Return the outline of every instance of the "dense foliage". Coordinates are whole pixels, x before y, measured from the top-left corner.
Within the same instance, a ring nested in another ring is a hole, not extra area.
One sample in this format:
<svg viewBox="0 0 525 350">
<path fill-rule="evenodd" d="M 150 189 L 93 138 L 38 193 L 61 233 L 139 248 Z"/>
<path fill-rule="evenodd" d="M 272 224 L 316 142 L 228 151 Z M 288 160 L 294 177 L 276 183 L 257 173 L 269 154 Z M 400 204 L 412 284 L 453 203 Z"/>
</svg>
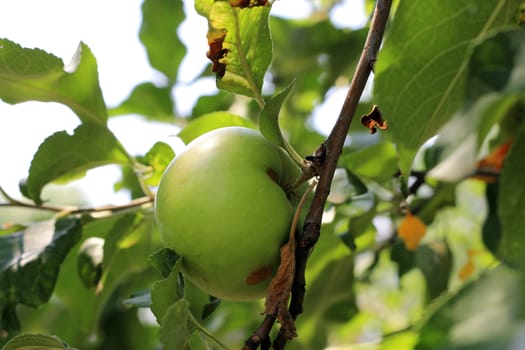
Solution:
<svg viewBox="0 0 525 350">
<path fill-rule="evenodd" d="M 311 16 L 299 21 L 272 16 L 272 3 L 264 0 L 195 0 L 195 10 L 209 21 L 208 39 L 210 64 L 198 79 L 215 75 L 220 93 L 200 97 L 190 115 L 179 115 L 172 96 L 185 48 L 176 32 L 185 17 L 181 1 L 143 0 L 140 37 L 152 66 L 166 77 L 164 86 L 146 82 L 135 87 L 129 98 L 113 109 L 106 106 L 100 86 L 96 60 L 87 43 L 81 43 L 73 61 L 66 72 L 63 61 L 41 49 L 24 48 L 6 38 L 0 39 L 0 99 L 12 105 L 29 101 L 57 102 L 69 107 L 80 122 L 72 134 L 62 131 L 50 135 L 38 148 L 17 194 L 0 191 L 0 343 L 7 350 L 39 346 L 44 349 L 153 349 L 162 346 L 167 349 L 240 348 L 262 322 L 263 302 L 233 303 L 206 295 L 181 277 L 177 254 L 163 248 L 153 214 L 155 191 L 163 171 L 175 155 L 171 146 L 160 141 L 140 154 L 130 154 L 108 126 L 108 119 L 135 113 L 150 121 L 179 125 L 179 138 L 186 143 L 209 130 L 234 124 L 261 129 L 268 139 L 288 150 L 295 159 L 313 155 L 325 138 L 314 126 L 312 111 L 332 94 L 334 88 L 349 85 L 369 28 L 351 30 L 334 26 L 329 15 L 337 0 L 315 2 Z M 308 259 L 304 312 L 297 320 L 298 337 L 286 344 L 287 349 L 345 348 L 362 343 L 372 349 L 516 349 L 524 347 L 525 300 L 523 247 L 525 243 L 525 122 L 525 4 L 520 0 L 401 0 L 394 3 L 383 44 L 369 84 L 374 92 L 364 95 L 350 129 L 325 208 L 320 238 Z M 78 180 L 90 169 L 106 165 L 118 166 L 123 174 L 114 191 L 129 191 L 130 201 L 124 205 L 73 207 L 47 202 L 42 190 L 49 184 L 63 184 Z M 384 121 L 371 114 L 363 119 L 369 130 L 358 119 L 370 111 L 377 104 Z M 28 215 L 13 216 L 14 207 Z M 9 116 L 3 116 L 0 124 L 9 123 Z M 371 12 L 374 4 L 367 0 L 367 10 Z"/>
</svg>

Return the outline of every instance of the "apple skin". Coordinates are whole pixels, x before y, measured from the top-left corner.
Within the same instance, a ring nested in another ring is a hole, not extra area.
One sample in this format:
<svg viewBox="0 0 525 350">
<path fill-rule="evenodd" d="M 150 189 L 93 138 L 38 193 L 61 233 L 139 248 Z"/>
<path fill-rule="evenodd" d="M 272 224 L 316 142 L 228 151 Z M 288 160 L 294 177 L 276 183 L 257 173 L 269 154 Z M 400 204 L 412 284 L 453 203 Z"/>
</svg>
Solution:
<svg viewBox="0 0 525 350">
<path fill-rule="evenodd" d="M 296 205 L 304 191 L 304 186 L 294 190 L 292 186 L 301 174 L 300 169 L 281 148 L 272 144 L 255 130 L 241 127 L 226 127 L 209 132 L 190 142 L 182 153 L 177 156 L 167 168 L 160 182 L 155 203 L 156 217 L 164 243 L 182 257 L 182 269 L 186 277 L 205 292 L 222 299 L 239 301 L 259 299 L 264 296 L 267 287 L 279 264 L 280 258 L 280 248 L 287 240 Z"/>
</svg>

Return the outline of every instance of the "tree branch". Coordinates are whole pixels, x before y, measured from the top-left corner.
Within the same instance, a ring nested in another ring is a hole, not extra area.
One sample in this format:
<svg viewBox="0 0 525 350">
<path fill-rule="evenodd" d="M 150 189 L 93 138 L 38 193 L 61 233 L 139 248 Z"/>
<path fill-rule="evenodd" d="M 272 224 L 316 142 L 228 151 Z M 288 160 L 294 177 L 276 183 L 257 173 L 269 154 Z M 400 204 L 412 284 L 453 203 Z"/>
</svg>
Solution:
<svg viewBox="0 0 525 350">
<path fill-rule="evenodd" d="M 305 270 L 308 257 L 320 234 L 322 216 L 336 167 L 350 126 L 361 96 L 376 59 L 384 33 L 392 2 L 391 0 L 377 0 L 375 8 L 367 38 L 359 61 L 337 121 L 326 141 L 322 146 L 325 150 L 325 161 L 320 171 L 319 182 L 311 205 L 305 221 L 303 233 L 299 236 L 296 251 L 296 270 L 289 309 L 294 319 L 303 312 L 303 303 L 306 283 L 305 278 Z M 288 339 L 280 332 L 274 343 L 274 349 L 283 349 Z"/>
<path fill-rule="evenodd" d="M 268 342 L 270 332 L 276 319 L 276 315 L 266 315 L 263 321 L 259 327 L 250 338 L 246 341 L 244 346 L 241 350 L 254 350 L 258 348 L 262 344 Z"/>
<path fill-rule="evenodd" d="M 299 235 L 295 252 L 296 266 L 290 301 L 289 310 L 294 320 L 303 312 L 303 303 L 306 284 L 305 273 L 308 257 L 320 234 L 322 216 L 336 167 L 343 148 L 346 137 L 361 96 L 375 61 L 381 43 L 393 0 L 377 0 L 368 35 L 359 61 L 337 121 L 327 139 L 318 149 L 310 160 L 315 168 L 315 173 L 319 175 L 319 181 L 303 227 L 303 232 Z M 276 319 L 276 315 L 266 315 L 260 326 L 245 343 L 243 350 L 255 350 L 262 344 L 267 342 L 269 334 Z M 281 329 L 273 344 L 275 350 L 284 349 L 288 338 Z"/>
</svg>

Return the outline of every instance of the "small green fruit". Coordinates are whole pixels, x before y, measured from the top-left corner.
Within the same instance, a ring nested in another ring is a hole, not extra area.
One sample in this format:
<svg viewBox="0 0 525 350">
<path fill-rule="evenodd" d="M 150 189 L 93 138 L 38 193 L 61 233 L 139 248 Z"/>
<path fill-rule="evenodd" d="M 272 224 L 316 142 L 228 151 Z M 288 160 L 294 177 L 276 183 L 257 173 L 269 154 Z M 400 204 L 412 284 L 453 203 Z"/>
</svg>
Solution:
<svg viewBox="0 0 525 350">
<path fill-rule="evenodd" d="M 204 134 L 190 143 L 184 151 L 175 158 L 166 170 L 159 185 L 156 201 L 156 216 L 165 245 L 176 251 L 182 258 L 182 268 L 185 275 L 202 290 L 217 297 L 230 300 L 251 300 L 263 297 L 267 287 L 279 264 L 280 248 L 287 240 L 296 205 L 302 195 L 292 186 L 300 175 L 300 169 L 282 149 L 272 144 L 256 131 L 240 127 L 227 127 Z"/>
</svg>

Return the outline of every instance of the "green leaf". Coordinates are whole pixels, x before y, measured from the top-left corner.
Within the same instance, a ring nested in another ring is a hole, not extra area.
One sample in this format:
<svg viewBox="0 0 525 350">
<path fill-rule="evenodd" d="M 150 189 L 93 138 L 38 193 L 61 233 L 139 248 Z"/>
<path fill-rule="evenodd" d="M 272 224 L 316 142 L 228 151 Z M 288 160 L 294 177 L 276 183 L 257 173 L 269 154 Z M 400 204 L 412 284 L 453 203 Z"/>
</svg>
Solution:
<svg viewBox="0 0 525 350">
<path fill-rule="evenodd" d="M 56 350 L 61 349 L 74 350 L 68 344 L 57 337 L 56 336 L 52 336 L 40 334 L 22 334 L 15 337 L 8 342 L 1 350 Z"/>
<path fill-rule="evenodd" d="M 282 134 L 279 124 L 279 116 L 281 108 L 286 99 L 294 87 L 294 82 L 292 82 L 282 91 L 276 94 L 267 100 L 259 116 L 259 127 L 261 132 L 266 139 L 275 144 L 284 148 L 292 158 L 300 165 L 302 165 L 302 158 L 286 139 Z"/>
<path fill-rule="evenodd" d="M 0 294 L 4 300 L 8 295 L 10 300 L 16 300 L 16 302 L 35 307 L 47 302 L 53 290 L 61 264 L 73 245 L 79 241 L 81 234 L 81 225 L 78 219 L 66 218 L 58 221 L 43 221 L 29 226 L 23 231 L 0 237 L 1 247 L 0 264 L 0 282 L 2 286 Z"/>
<path fill-rule="evenodd" d="M 502 136 L 508 138 L 514 138 L 522 120 L 521 120 L 525 106 L 525 94 L 505 93 L 502 94 L 498 93 L 487 95 L 479 99 L 480 100 L 492 98 L 492 103 L 485 108 L 485 110 L 481 110 L 477 117 L 479 120 L 477 140 L 477 145 L 479 149 L 495 125 L 500 124 Z"/>
<path fill-rule="evenodd" d="M 224 91 L 219 90 L 217 94 L 211 95 L 206 95 L 199 97 L 191 112 L 191 118 L 194 119 L 206 114 L 217 111 L 225 111 L 229 109 L 235 100 L 235 95 Z"/>
<path fill-rule="evenodd" d="M 202 319 L 205 319 L 213 313 L 219 306 L 221 302 L 221 299 L 210 295 L 209 298 L 209 302 L 204 305 L 203 308 L 201 316 Z"/>
<path fill-rule="evenodd" d="M 251 128 L 255 128 L 254 124 L 250 120 L 229 112 L 223 111 L 216 112 L 213 112 L 199 117 L 188 124 L 178 135 L 184 143 L 188 143 L 199 136 L 205 133 L 222 127 L 233 126 L 241 126 Z"/>
<path fill-rule="evenodd" d="M 415 253 L 415 264 L 422 272 L 427 283 L 427 294 L 431 300 L 444 293 L 448 288 L 448 283 L 452 268 L 452 255 L 447 242 L 445 241 L 437 241 L 430 244 L 419 246 Z"/>
<path fill-rule="evenodd" d="M 503 256 L 507 261 L 521 261 L 525 247 L 525 242 L 523 238 L 525 235 L 525 184 L 523 180 L 525 177 L 525 164 L 523 161 L 523 155 L 525 151 L 525 122 L 521 127 L 505 160 L 504 166 L 500 176 L 500 185 L 497 206 L 502 229 L 502 237 L 501 244 Z"/>
<path fill-rule="evenodd" d="M 418 333 L 414 331 L 404 331 L 400 332 L 396 332 L 393 334 L 389 334 L 388 337 L 384 337 L 383 341 L 381 343 L 381 350 L 388 350 L 409 349 L 413 349 L 417 341 L 418 337 Z"/>
<path fill-rule="evenodd" d="M 479 95 L 486 99 L 491 98 L 492 102 L 482 113 L 478 113 L 475 118 L 479 119 L 478 134 L 478 145 L 481 145 L 492 128 L 496 123 L 501 122 L 502 132 L 512 139 L 521 122 L 525 101 L 525 42 L 525 30 L 504 30 L 488 38 L 475 47 L 471 59 L 467 85 L 467 99 L 472 104 Z"/>
<path fill-rule="evenodd" d="M 519 92 L 523 93 L 525 90 L 525 75 L 523 72 L 525 68 L 525 31 L 522 29 L 517 29 L 509 30 L 507 29 L 486 39 L 474 48 L 469 65 L 467 88 L 467 99 L 471 101 L 485 94 L 506 92 L 507 93 Z"/>
<path fill-rule="evenodd" d="M 107 119 L 107 111 L 99 84 L 96 60 L 88 46 L 82 42 L 71 62 L 64 71 L 64 64 L 61 59 L 40 49 L 33 49 L 23 48 L 19 45 L 6 39 L 0 39 L 0 99 L 8 103 L 13 104 L 34 100 L 45 102 L 59 102 L 71 108 L 78 116 L 82 122 L 105 124 Z"/>
<path fill-rule="evenodd" d="M 416 198 L 411 204 L 412 210 L 417 210 L 417 216 L 424 222 L 428 224 L 432 222 L 437 214 L 446 207 L 451 207 L 456 205 L 456 183 L 440 183 L 432 190 L 434 191 L 433 195 L 427 198 Z"/>
<path fill-rule="evenodd" d="M 522 118 L 525 102 L 525 78 L 521 72 L 525 70 L 525 43 L 525 32 L 521 30 L 510 30 L 506 29 L 487 38 L 474 47 L 469 63 L 469 69 L 466 79 L 466 88 L 465 105 L 440 131 L 440 135 L 435 144 L 442 150 L 442 157 L 446 157 L 429 175 L 434 178 L 447 181 L 456 181 L 472 174 L 476 169 L 480 149 L 494 126 L 500 124 L 502 140 L 514 138 Z"/>
<path fill-rule="evenodd" d="M 165 350 L 184 350 L 189 349 L 189 341 L 193 330 L 190 327 L 189 323 L 190 319 L 189 302 L 183 298 L 168 307 L 165 311 L 164 317 L 162 318 L 160 330 L 160 338 Z"/>
<path fill-rule="evenodd" d="M 199 0 L 194 3 L 197 11 L 208 20 L 209 25 L 208 38 L 210 49 L 208 56 L 216 60 L 216 65 L 224 65 L 224 72 L 217 71 L 217 87 L 228 91 L 253 97 L 262 105 L 262 99 L 261 92 L 264 76 L 272 58 L 272 46 L 268 21 L 269 21 L 270 6 L 258 6 L 242 8 L 232 6 L 229 1 L 217 1 Z"/>
<path fill-rule="evenodd" d="M 498 210 L 499 183 L 488 183 L 486 186 L 486 200 L 488 207 L 488 212 L 482 227 L 482 237 L 485 247 L 496 257 L 500 258 L 500 249 L 502 234 L 501 223 Z"/>
<path fill-rule="evenodd" d="M 295 92 L 298 95 L 304 94 L 304 107 L 309 106 L 310 111 L 317 98 L 321 99 L 332 86 L 337 85 L 336 80 L 342 76 L 350 78 L 357 62 L 369 28 L 365 28 L 355 31 L 350 31 L 346 28 L 336 28 L 330 18 L 323 16 L 297 21 L 293 21 L 275 16 L 270 16 L 270 23 L 274 52 L 277 53 L 272 61 L 271 67 L 273 82 L 277 84 L 282 84 L 293 79 L 297 81 Z"/>
<path fill-rule="evenodd" d="M 396 149 L 393 144 L 386 142 L 382 142 L 348 154 L 341 157 L 341 163 L 352 172 L 359 176 L 381 182 L 391 179 L 398 170 L 397 163 L 397 154 Z"/>
<path fill-rule="evenodd" d="M 155 268 L 159 271 L 164 278 L 167 278 L 170 274 L 176 263 L 180 257 L 172 250 L 168 248 L 162 248 L 152 253 L 148 258 L 148 262 Z"/>
<path fill-rule="evenodd" d="M 334 329 L 334 325 L 340 325 L 353 317 L 358 312 L 355 302 L 355 295 L 353 291 L 354 275 L 354 258 L 348 255 L 348 249 L 341 244 L 334 234 L 330 236 L 332 243 L 324 242 L 330 244 L 335 243 L 338 248 L 325 251 L 323 256 L 317 255 L 316 259 L 322 259 L 314 264 L 317 271 L 315 277 L 306 275 L 309 282 L 307 296 L 304 301 L 305 314 L 297 320 L 298 330 L 309 328 L 313 331 L 300 333 L 300 340 L 310 349 L 324 349 L 327 344 L 327 335 L 330 329 Z M 329 247 L 325 245 L 323 249 Z"/>
<path fill-rule="evenodd" d="M 322 323 L 327 320 L 342 322 L 349 319 L 357 310 L 355 302 L 355 296 L 353 292 L 353 277 L 354 261 L 352 256 L 344 256 L 342 258 L 330 261 L 309 285 L 308 296 L 305 300 L 305 309 L 317 316 Z"/>
<path fill-rule="evenodd" d="M 131 196 L 132 199 L 135 199 L 144 196 L 144 191 L 138 179 L 137 174 L 133 167 L 128 165 L 120 166 L 119 167 L 121 174 L 120 179 L 114 183 L 113 188 L 115 192 L 122 190 L 127 190 Z"/>
<path fill-rule="evenodd" d="M 174 122 L 174 102 L 171 95 L 171 87 L 158 87 L 151 83 L 143 83 L 135 87 L 128 98 L 118 106 L 109 110 L 110 116 L 115 116 L 129 114 L 138 114 L 144 116 L 147 120 L 166 122 Z"/>
<path fill-rule="evenodd" d="M 150 63 L 156 69 L 163 73 L 168 79 L 171 86 L 177 81 L 178 68 L 186 53 L 186 49 L 180 40 L 177 34 L 177 30 L 179 26 L 185 18 L 182 1 L 161 0 L 147 0 L 143 2 L 142 9 L 143 19 L 139 34 L 139 38 L 144 45 L 146 49 Z"/>
<path fill-rule="evenodd" d="M 180 257 L 175 264 L 168 277 L 162 280 L 156 281 L 151 288 L 151 297 L 152 301 L 151 306 L 152 311 L 156 317 L 158 322 L 162 325 L 162 319 L 166 316 L 167 310 L 172 304 L 182 299 L 184 294 L 184 288 L 180 273 L 182 261 L 181 261 Z"/>
<path fill-rule="evenodd" d="M 181 272 L 182 260 L 178 259 L 168 277 L 162 280 L 155 282 L 151 290 L 151 309 L 160 325 L 160 339 L 165 349 L 171 349 L 175 350 L 184 349 L 189 349 L 189 343 L 191 334 L 197 330 L 215 343 L 222 349 L 227 349 L 218 339 L 197 321 L 191 312 L 190 307 L 190 302 L 184 298 L 184 286 Z M 218 305 L 218 299 L 210 300 L 216 305 Z M 161 251 L 160 255 L 164 255 L 165 251 Z"/>
<path fill-rule="evenodd" d="M 393 245 L 390 251 L 390 259 L 397 264 L 398 268 L 398 276 L 401 277 L 415 267 L 415 252 L 407 250 L 402 240 L 397 239 Z"/>
<path fill-rule="evenodd" d="M 96 287 L 101 279 L 103 272 L 104 246 L 105 240 L 99 237 L 89 237 L 84 241 L 79 249 L 77 267 L 79 276 L 85 287 L 88 288 Z"/>
<path fill-rule="evenodd" d="M 509 349 L 513 332 L 517 331 L 518 321 L 523 317 L 520 304 L 522 289 L 520 285 L 520 275 L 506 266 L 499 266 L 498 268 L 492 269 L 448 299 L 443 300 L 421 328 L 418 342 L 416 349 Z"/>
<path fill-rule="evenodd" d="M 453 0 L 432 0 L 423 2 L 400 2 L 393 22 L 375 67 L 376 78 L 375 83 L 376 100 L 389 124 L 393 142 L 397 145 L 400 157 L 400 169 L 406 174 L 419 147 L 437 132 L 440 128 L 462 104 L 465 93 L 465 79 L 468 69 L 469 56 L 473 46 L 497 28 L 514 22 L 520 0 L 489 0 L 481 2 L 476 0 L 457 1 Z"/>
<path fill-rule="evenodd" d="M 21 231 L 25 229 L 25 226 L 20 224 L 17 224 L 13 225 L 8 225 L 10 226 L 3 228 L 5 227 L 0 228 L 0 236 L 6 235 L 18 232 L 19 231 Z M 1 263 L 1 257 L 0 259 L 0 265 Z"/>
<path fill-rule="evenodd" d="M 74 130 L 74 134 L 70 135 L 64 131 L 55 133 L 49 137 L 41 144 L 32 161 L 27 179 L 25 195 L 32 199 L 38 204 L 42 204 L 41 191 L 45 185 L 70 174 L 74 175 L 92 168 L 109 164 L 125 164 L 130 162 L 127 154 L 112 132 L 104 126 L 92 123 L 86 123 L 79 126 Z"/>
<path fill-rule="evenodd" d="M 131 239 L 133 242 L 134 238 L 130 237 L 144 221 L 144 215 L 138 211 L 133 213 L 125 214 L 114 223 L 106 236 L 103 248 L 103 258 L 102 265 L 104 270 L 108 270 L 114 258 L 117 254 L 119 250 L 127 246 L 126 241 Z"/>
<path fill-rule="evenodd" d="M 259 115 L 259 128 L 264 137 L 269 141 L 284 148 L 286 143 L 286 141 L 281 132 L 279 124 L 279 114 L 282 106 L 288 96 L 294 87 L 294 82 L 289 84 L 287 88 L 268 99 L 265 104 Z"/>
<path fill-rule="evenodd" d="M 152 148 L 148 151 L 144 157 L 140 157 L 140 161 L 147 165 L 151 167 L 151 173 L 145 174 L 145 183 L 152 186 L 158 186 L 161 178 L 165 170 L 175 156 L 175 152 L 173 150 L 168 144 L 159 141 L 154 144 Z"/>
<path fill-rule="evenodd" d="M 355 245 L 355 239 L 360 236 L 364 233 L 371 229 L 373 229 L 373 225 L 372 221 L 376 214 L 376 205 L 374 197 L 374 206 L 368 210 L 362 213 L 350 217 L 348 222 L 348 229 L 346 233 L 341 236 L 342 239 L 349 248 L 353 250 L 357 248 Z"/>
<path fill-rule="evenodd" d="M 102 329 L 113 332 L 111 338 L 126 331 L 127 320 L 111 321 L 112 316 L 122 315 L 124 319 L 131 321 L 136 318 L 136 311 L 122 304 L 124 300 L 129 298 L 138 290 L 149 289 L 158 277 L 156 271 L 147 264 L 147 258 L 151 250 L 160 246 L 160 237 L 155 231 L 156 227 L 153 215 L 146 210 L 141 214 L 144 218 L 143 222 L 132 232 L 127 234 L 120 240 L 115 239 L 118 243 L 118 249 L 113 251 L 111 261 L 104 269 L 100 285 L 96 290 L 85 288 L 79 278 L 77 271 L 77 259 L 76 250 L 79 245 L 75 246 L 62 265 L 54 294 L 60 301 L 67 313 L 61 317 L 71 318 L 68 328 L 68 334 L 72 333 L 84 339 L 86 333 L 96 335 L 102 339 L 109 336 L 101 333 Z M 89 222 L 83 226 L 83 237 L 99 237 L 111 240 L 109 236 L 117 222 L 129 212 L 123 214 L 117 213 L 107 217 Z M 114 345 L 108 348 L 143 349 L 151 347 L 140 347 L 118 346 Z M 137 329 L 129 338 L 123 339 L 120 343 L 135 338 L 136 334 L 144 334 Z M 44 307 L 53 310 L 52 304 Z M 124 308 L 127 314 L 123 315 Z"/>
</svg>

